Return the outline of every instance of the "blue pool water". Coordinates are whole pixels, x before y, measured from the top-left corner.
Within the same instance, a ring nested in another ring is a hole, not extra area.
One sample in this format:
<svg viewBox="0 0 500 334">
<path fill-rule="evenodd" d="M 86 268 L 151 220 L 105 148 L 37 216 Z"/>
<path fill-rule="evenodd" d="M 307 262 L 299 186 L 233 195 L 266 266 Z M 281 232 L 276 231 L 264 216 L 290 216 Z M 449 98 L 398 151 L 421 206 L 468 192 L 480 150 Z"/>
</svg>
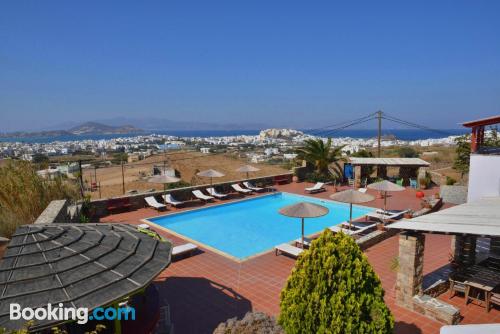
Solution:
<svg viewBox="0 0 500 334">
<path fill-rule="evenodd" d="M 223 252 L 241 260 L 268 250 L 279 244 L 292 241 L 301 236 L 301 224 L 300 219 L 287 217 L 277 213 L 280 208 L 303 201 L 307 201 L 329 207 L 330 213 L 322 217 L 305 219 L 305 236 L 321 231 L 330 226 L 336 225 L 349 219 L 349 204 L 327 201 L 307 196 L 303 196 L 286 193 L 278 193 L 272 195 L 261 197 L 175 214 L 148 219 L 153 223 Z M 353 218 L 362 216 L 374 209 L 360 206 L 353 206 Z"/>
</svg>

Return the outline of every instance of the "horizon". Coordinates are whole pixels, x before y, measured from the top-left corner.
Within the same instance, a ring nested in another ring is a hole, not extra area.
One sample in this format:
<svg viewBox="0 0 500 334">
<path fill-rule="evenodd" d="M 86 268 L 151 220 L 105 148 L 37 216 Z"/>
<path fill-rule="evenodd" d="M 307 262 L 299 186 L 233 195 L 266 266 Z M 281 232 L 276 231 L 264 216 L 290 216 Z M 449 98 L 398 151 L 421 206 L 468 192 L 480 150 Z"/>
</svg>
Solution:
<svg viewBox="0 0 500 334">
<path fill-rule="evenodd" d="M 238 125 L 259 124 L 269 128 L 316 128 L 360 117 L 380 109 L 407 121 L 441 129 L 459 129 L 461 122 L 497 114 L 500 110 L 500 46 L 496 41 L 500 26 L 496 16 L 500 6 L 497 1 L 404 4 L 387 2 L 360 6 L 325 2 L 311 4 L 254 2 L 248 4 L 228 2 L 215 4 L 155 3 L 148 6 L 125 3 L 114 4 L 92 1 L 80 4 L 55 1 L 48 3 L 26 2 L 3 2 L 0 6 L 0 32 L 4 43 L 0 55 L 0 108 L 2 115 L 0 132 L 62 130 L 70 127 L 54 128 L 62 125 L 123 118 L 136 119 L 162 119 L 180 122 Z"/>
</svg>

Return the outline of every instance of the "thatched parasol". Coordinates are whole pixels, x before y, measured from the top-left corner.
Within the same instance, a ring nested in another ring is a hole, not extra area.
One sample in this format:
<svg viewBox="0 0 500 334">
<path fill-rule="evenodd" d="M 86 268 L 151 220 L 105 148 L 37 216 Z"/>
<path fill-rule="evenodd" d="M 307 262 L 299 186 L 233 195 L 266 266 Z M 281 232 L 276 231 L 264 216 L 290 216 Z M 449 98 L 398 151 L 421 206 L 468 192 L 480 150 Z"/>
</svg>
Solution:
<svg viewBox="0 0 500 334">
<path fill-rule="evenodd" d="M 350 205 L 349 229 L 351 228 L 352 218 L 352 204 L 357 204 L 362 203 L 369 202 L 375 199 L 375 197 L 366 193 L 362 193 L 357 190 L 351 189 L 350 189 L 330 195 L 330 198 L 336 201 L 340 202 L 349 203 Z"/>
<path fill-rule="evenodd" d="M 209 177 L 210 179 L 210 184 L 212 187 L 212 179 L 215 177 L 222 177 L 226 175 L 218 171 L 211 169 L 208 170 L 202 171 L 197 173 L 196 175 L 198 176 L 205 177 Z"/>
<path fill-rule="evenodd" d="M 164 191 L 166 187 L 166 184 L 172 183 L 176 183 L 180 181 L 181 179 L 179 178 L 163 174 L 164 175 L 156 175 L 148 179 L 148 182 L 152 183 L 156 183 L 163 184 L 164 186 Z"/>
<path fill-rule="evenodd" d="M 255 172 L 260 170 L 259 168 L 249 165 L 245 165 L 235 170 L 238 172 L 241 172 L 246 173 L 247 179 L 249 178 L 249 173 L 251 172 Z"/>
<path fill-rule="evenodd" d="M 323 206 L 316 204 L 308 202 L 299 202 L 299 203 L 281 208 L 279 211 L 280 214 L 290 217 L 301 218 L 302 226 L 302 249 L 304 246 L 304 218 L 311 218 L 320 217 L 325 215 L 329 213 L 329 209 Z"/>
<path fill-rule="evenodd" d="M 387 205 L 387 192 L 401 191 L 405 190 L 405 188 L 389 181 L 385 180 L 382 181 L 370 184 L 366 187 L 379 191 L 384 192 L 384 211 L 386 211 Z"/>
</svg>

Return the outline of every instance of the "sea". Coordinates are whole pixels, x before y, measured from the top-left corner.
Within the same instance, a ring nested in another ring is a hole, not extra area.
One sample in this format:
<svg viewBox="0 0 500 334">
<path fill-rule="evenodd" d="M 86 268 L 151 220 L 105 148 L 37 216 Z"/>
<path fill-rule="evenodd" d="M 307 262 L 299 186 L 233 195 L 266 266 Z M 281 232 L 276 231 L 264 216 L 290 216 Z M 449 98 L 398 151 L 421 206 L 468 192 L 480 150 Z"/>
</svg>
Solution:
<svg viewBox="0 0 500 334">
<path fill-rule="evenodd" d="M 54 136 L 32 137 L 18 137 L 14 138 L 6 137 L 0 137 L 0 142 L 48 143 L 57 141 L 61 142 L 89 140 L 106 140 L 120 138 L 137 136 L 139 134 L 86 134 L 84 135 L 68 135 Z M 411 129 L 383 129 L 383 135 L 395 137 L 396 139 L 409 141 L 414 140 L 444 138 L 450 136 L 462 135 L 468 133 L 467 129 L 442 129 L 434 131 Z M 199 137 L 203 138 L 212 137 L 235 136 L 242 135 L 258 135 L 261 130 L 195 130 L 191 131 L 187 130 L 173 130 L 163 131 L 160 130 L 156 131 L 147 131 L 140 134 L 141 135 L 155 134 L 162 135 L 168 135 L 180 137 Z M 337 132 L 332 136 L 337 137 L 346 137 L 366 139 L 367 138 L 373 138 L 377 136 L 377 130 L 373 129 L 345 129 L 345 130 Z M 328 136 L 328 133 L 320 133 L 308 130 L 300 130 L 304 132 L 315 135 Z"/>
</svg>

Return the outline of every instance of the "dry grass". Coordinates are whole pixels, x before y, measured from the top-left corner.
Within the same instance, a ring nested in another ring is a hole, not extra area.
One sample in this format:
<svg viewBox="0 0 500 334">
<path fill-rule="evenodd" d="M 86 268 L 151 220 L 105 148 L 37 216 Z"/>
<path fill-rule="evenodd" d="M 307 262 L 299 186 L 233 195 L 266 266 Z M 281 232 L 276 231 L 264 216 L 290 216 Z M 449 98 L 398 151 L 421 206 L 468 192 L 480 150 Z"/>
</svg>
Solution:
<svg viewBox="0 0 500 334">
<path fill-rule="evenodd" d="M 0 236 L 10 237 L 17 227 L 20 225 L 33 223 L 51 201 L 57 199 L 76 199 L 78 195 L 77 187 L 73 184 L 66 182 L 60 178 L 55 180 L 46 180 L 38 176 L 30 162 L 12 161 L 0 168 Z"/>
<path fill-rule="evenodd" d="M 156 155 L 139 162 L 127 164 L 124 169 L 125 181 L 125 191 L 133 190 L 162 189 L 162 185 L 147 182 L 147 177 L 152 175 L 153 164 L 162 165 L 163 161 L 167 160 L 166 166 L 174 168 L 180 172 L 181 179 L 185 182 L 195 185 L 208 183 L 211 181 L 206 178 L 201 178 L 195 175 L 199 171 L 210 169 L 215 169 L 225 174 L 225 176 L 214 180 L 214 182 L 237 180 L 245 177 L 245 174 L 234 171 L 243 165 L 249 163 L 245 160 L 222 154 L 212 154 L 208 155 L 197 152 L 175 152 L 165 155 Z M 113 167 L 100 168 L 95 171 L 91 169 L 84 170 L 84 179 L 89 185 L 94 179 L 94 173 L 96 171 L 97 181 L 100 182 L 102 198 L 117 196 L 122 194 L 122 177 L 121 166 L 111 166 Z M 251 173 L 250 176 L 255 177 L 282 173 L 287 171 L 283 167 L 264 164 L 251 164 L 261 169 L 259 172 Z M 100 192 L 96 191 L 91 193 L 92 198 L 98 198 Z"/>
</svg>

